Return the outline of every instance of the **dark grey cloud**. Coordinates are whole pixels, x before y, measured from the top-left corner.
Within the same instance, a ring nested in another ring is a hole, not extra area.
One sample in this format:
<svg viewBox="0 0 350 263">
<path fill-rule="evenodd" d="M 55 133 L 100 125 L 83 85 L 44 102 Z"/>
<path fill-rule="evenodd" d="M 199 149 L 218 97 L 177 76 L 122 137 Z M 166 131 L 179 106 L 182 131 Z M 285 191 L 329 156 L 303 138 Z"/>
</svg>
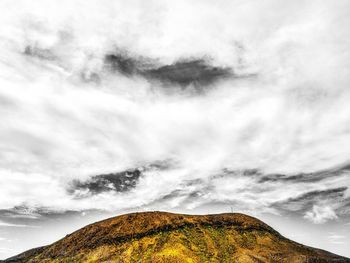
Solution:
<svg viewBox="0 0 350 263">
<path fill-rule="evenodd" d="M 179 85 L 183 87 L 190 85 L 201 86 L 205 86 L 226 78 L 234 76 L 234 73 L 232 69 L 227 67 L 220 67 L 211 65 L 209 61 L 200 58 L 180 60 L 168 65 L 161 65 L 158 63 L 149 59 L 132 57 L 125 53 L 121 52 L 114 54 L 109 54 L 105 56 L 105 63 L 112 71 L 116 71 L 127 76 L 137 75 L 153 81 L 158 81 L 164 84 L 172 84 Z"/>
<path fill-rule="evenodd" d="M 99 175 L 94 176 L 85 181 L 74 180 L 71 185 L 68 191 L 75 194 L 79 193 L 83 193 L 83 196 L 93 195 L 98 193 L 110 191 L 123 192 L 131 190 L 133 188 L 135 188 L 139 179 L 142 174 L 141 170 L 137 169 L 129 170 L 121 172 Z"/>
<path fill-rule="evenodd" d="M 77 197 L 82 198 L 101 193 L 110 191 L 115 192 L 126 192 L 134 189 L 137 185 L 140 179 L 144 174 L 145 171 L 157 170 L 159 171 L 168 169 L 174 165 L 171 161 L 167 160 L 162 161 L 156 161 L 147 165 L 136 168 L 129 169 L 124 171 L 112 173 L 97 175 L 93 176 L 86 180 L 73 180 L 70 184 L 67 191 Z"/>
<path fill-rule="evenodd" d="M 302 214 L 311 209 L 312 209 L 313 205 L 331 202 L 340 204 L 343 200 L 344 194 L 348 187 L 340 187 L 338 188 L 328 189 L 320 191 L 311 191 L 303 194 L 294 198 L 291 198 L 282 202 L 276 203 L 274 206 L 281 210 L 298 212 Z"/>
<path fill-rule="evenodd" d="M 107 54 L 105 57 L 105 62 L 109 69 L 113 71 L 117 71 L 121 73 L 126 75 L 130 75 L 137 74 L 142 72 L 141 68 L 142 64 L 140 60 L 138 59 L 129 57 L 127 54 L 117 53 L 115 54 Z"/>
<path fill-rule="evenodd" d="M 347 164 L 337 167 L 323 170 L 315 172 L 307 173 L 301 173 L 293 175 L 275 174 L 271 174 L 263 175 L 258 171 L 257 170 L 257 174 L 261 175 L 259 179 L 259 183 L 270 182 L 318 182 L 332 177 L 336 177 L 347 171 L 350 171 L 350 164 Z"/>
<path fill-rule="evenodd" d="M 148 78 L 158 80 L 165 83 L 172 83 L 177 84 L 182 86 L 186 86 L 191 84 L 205 86 L 213 83 L 218 80 L 226 78 L 233 74 L 232 70 L 228 68 L 216 67 L 211 65 L 203 59 L 196 59 L 192 60 L 178 61 L 173 64 L 163 66 L 143 72 L 143 75 Z"/>
</svg>

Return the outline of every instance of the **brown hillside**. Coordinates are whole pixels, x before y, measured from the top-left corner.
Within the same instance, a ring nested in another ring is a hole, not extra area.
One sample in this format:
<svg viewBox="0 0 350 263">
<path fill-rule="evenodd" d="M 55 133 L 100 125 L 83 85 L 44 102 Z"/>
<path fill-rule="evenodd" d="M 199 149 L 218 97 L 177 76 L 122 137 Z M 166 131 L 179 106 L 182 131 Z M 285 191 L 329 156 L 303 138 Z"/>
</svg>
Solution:
<svg viewBox="0 0 350 263">
<path fill-rule="evenodd" d="M 207 262 L 331 262 L 350 262 L 350 260 L 319 249 L 307 247 L 289 240 L 285 238 L 266 224 L 255 218 L 241 214 L 193 215 L 186 215 L 158 212 L 128 214 L 112 218 L 89 225 L 48 246 L 30 250 L 3 262 L 190 262 L 194 263 Z"/>
</svg>

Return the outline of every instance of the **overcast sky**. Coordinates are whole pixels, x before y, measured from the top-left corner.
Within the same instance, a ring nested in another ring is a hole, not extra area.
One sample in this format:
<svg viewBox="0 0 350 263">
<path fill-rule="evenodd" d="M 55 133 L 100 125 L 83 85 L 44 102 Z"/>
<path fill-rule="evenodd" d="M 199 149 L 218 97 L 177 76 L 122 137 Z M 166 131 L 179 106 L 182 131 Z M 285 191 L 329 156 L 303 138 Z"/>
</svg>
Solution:
<svg viewBox="0 0 350 263">
<path fill-rule="evenodd" d="M 229 0 L 125 1 L 103 0 L 1 0 L 0 5 L 0 118 L 0 259 L 28 248 L 53 241 L 78 227 L 109 215 L 130 211 L 155 209 L 192 213 L 242 212 L 261 217 L 295 240 L 350 256 L 346 248 L 350 246 L 350 88 L 350 2 L 346 0 L 329 1 Z M 31 237 L 16 247 L 10 236 Z M 65 218 L 72 218 L 81 222 L 68 224 Z M 302 236 L 302 231 L 311 231 L 313 236 Z M 51 219 L 60 220 L 58 229 Z M 40 232 L 53 233 L 42 238 Z"/>
</svg>

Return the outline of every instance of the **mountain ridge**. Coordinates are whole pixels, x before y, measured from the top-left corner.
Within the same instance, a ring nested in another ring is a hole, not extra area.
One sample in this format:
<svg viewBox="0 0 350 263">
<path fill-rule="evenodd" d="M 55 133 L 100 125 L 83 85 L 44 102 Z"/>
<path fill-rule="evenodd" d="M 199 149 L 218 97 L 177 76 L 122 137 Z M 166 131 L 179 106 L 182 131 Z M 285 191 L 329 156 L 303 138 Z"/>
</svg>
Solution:
<svg viewBox="0 0 350 263">
<path fill-rule="evenodd" d="M 118 262 L 234 262 L 350 262 L 349 259 L 322 250 L 301 245 L 284 237 L 265 223 L 253 217 L 237 213 L 230 213 L 210 215 L 187 215 L 162 212 L 142 212 L 122 215 L 103 220 L 86 226 L 72 233 L 50 245 L 30 250 L 2 262 Z"/>
</svg>

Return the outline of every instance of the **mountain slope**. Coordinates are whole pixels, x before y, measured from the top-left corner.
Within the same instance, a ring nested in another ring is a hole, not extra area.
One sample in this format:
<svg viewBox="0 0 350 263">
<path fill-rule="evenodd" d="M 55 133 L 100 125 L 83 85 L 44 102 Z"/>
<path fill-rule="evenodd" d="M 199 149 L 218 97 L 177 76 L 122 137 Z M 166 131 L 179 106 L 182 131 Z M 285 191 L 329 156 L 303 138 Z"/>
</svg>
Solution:
<svg viewBox="0 0 350 263">
<path fill-rule="evenodd" d="M 325 251 L 301 245 L 285 238 L 273 229 L 259 220 L 249 216 L 240 214 L 196 215 L 186 215 L 158 212 L 128 214 L 112 218 L 89 225 L 48 246 L 30 250 L 19 255 L 6 260 L 3 262 L 170 262 L 187 262 L 191 263 L 208 262 L 338 262 L 350 262 L 350 260 Z"/>
</svg>

